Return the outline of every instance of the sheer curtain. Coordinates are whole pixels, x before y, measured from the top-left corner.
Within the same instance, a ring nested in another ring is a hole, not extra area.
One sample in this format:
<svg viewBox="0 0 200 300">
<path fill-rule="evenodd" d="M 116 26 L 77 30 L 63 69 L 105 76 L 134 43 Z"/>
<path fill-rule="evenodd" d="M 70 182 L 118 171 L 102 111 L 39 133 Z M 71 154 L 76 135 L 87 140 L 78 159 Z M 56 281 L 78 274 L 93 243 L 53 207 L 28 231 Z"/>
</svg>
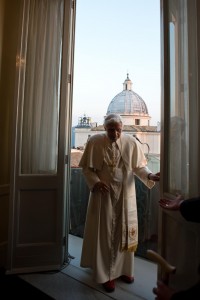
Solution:
<svg viewBox="0 0 200 300">
<path fill-rule="evenodd" d="M 173 194 L 180 193 L 184 195 L 188 193 L 188 176 L 189 172 L 188 165 L 189 145 L 188 141 L 189 137 L 188 134 L 189 118 L 188 113 L 189 89 L 188 66 L 189 57 L 188 48 L 188 39 L 187 41 L 188 32 L 187 1 L 180 0 L 175 3 L 171 0 L 169 3 L 169 53 L 170 75 L 170 99 L 169 132 L 169 147 L 168 151 L 170 160 L 169 169 L 169 181 L 168 179 L 169 187 L 168 191 Z"/>
<path fill-rule="evenodd" d="M 22 51 L 24 59 L 24 67 L 21 71 L 24 79 L 20 84 L 20 93 L 22 100 L 22 104 L 21 143 L 21 174 L 55 174 L 57 170 L 58 144 L 59 113 L 60 91 L 60 80 L 61 68 L 62 46 L 63 14 L 63 4 L 64 0 L 31 0 L 26 2 L 24 10 L 24 21 L 22 31 L 22 39 L 21 43 L 23 47 Z"/>
<path fill-rule="evenodd" d="M 198 118 L 199 120 L 198 97 L 198 82 L 197 63 L 198 57 L 197 37 L 196 1 L 180 0 L 169 0 L 169 54 L 170 84 L 170 98 L 169 121 L 169 127 L 168 146 L 169 157 L 168 176 L 168 192 L 173 194 L 180 193 L 185 197 L 191 197 L 199 195 L 199 174 L 198 163 L 199 151 L 198 147 L 199 143 Z"/>
</svg>

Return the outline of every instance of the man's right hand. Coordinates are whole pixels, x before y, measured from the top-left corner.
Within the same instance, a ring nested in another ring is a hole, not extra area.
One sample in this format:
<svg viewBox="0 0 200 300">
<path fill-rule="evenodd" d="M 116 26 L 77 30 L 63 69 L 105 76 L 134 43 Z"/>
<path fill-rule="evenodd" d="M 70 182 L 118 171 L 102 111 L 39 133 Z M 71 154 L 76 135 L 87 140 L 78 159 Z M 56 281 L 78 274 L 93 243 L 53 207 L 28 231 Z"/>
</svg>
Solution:
<svg viewBox="0 0 200 300">
<path fill-rule="evenodd" d="M 159 203 L 162 208 L 170 210 L 178 210 L 180 209 L 180 205 L 184 200 L 182 195 L 176 195 L 176 198 L 174 200 L 162 199 L 159 200 Z"/>
<path fill-rule="evenodd" d="M 97 182 L 94 186 L 93 191 L 95 192 L 97 191 L 103 193 L 109 192 L 110 189 L 108 185 L 105 183 L 101 181 Z"/>
</svg>

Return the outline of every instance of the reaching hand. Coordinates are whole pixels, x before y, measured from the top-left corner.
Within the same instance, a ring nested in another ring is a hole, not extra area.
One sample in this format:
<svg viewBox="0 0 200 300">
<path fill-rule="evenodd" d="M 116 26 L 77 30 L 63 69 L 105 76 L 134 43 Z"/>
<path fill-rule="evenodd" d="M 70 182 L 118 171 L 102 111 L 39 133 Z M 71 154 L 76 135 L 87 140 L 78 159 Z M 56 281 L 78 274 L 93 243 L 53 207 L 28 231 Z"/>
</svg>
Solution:
<svg viewBox="0 0 200 300">
<path fill-rule="evenodd" d="M 149 174 L 149 179 L 153 181 L 160 181 L 160 172 L 159 172 L 155 174 L 152 174 L 154 173 Z"/>
<path fill-rule="evenodd" d="M 176 195 L 176 198 L 174 200 L 162 199 L 159 200 L 159 203 L 162 208 L 170 210 L 179 210 L 180 206 L 180 205 L 184 200 L 182 195 Z"/>
</svg>

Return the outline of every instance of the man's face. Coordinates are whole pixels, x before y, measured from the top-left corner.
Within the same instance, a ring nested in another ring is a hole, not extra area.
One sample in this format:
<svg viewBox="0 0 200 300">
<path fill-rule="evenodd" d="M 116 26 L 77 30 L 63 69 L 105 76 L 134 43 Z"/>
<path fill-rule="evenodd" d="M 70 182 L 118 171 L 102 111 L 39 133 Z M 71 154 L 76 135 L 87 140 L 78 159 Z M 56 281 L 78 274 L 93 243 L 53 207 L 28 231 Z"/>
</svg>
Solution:
<svg viewBox="0 0 200 300">
<path fill-rule="evenodd" d="M 122 130 L 122 124 L 120 123 L 112 123 L 108 124 L 106 127 L 105 125 L 105 129 L 107 133 L 108 138 L 112 141 L 114 142 L 115 141 L 120 137 Z"/>
</svg>

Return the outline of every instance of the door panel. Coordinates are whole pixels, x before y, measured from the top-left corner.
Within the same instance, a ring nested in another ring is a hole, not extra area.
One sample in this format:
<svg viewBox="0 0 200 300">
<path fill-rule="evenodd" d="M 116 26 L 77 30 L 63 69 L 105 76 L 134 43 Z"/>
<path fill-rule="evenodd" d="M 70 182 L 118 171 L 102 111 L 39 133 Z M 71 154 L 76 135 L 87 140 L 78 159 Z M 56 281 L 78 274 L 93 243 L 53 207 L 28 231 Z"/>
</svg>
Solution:
<svg viewBox="0 0 200 300">
<path fill-rule="evenodd" d="M 161 101 L 162 111 L 161 117 L 162 121 L 161 136 L 161 197 L 173 199 L 177 193 L 180 193 L 186 198 L 197 196 L 200 194 L 199 185 L 199 177 L 198 173 L 199 165 L 199 114 L 198 105 L 199 101 L 198 66 L 195 62 L 198 62 L 198 45 L 197 40 L 199 29 L 199 2 L 194 0 L 165 0 L 161 1 L 162 55 L 162 97 Z M 159 214 L 159 251 L 161 255 L 177 268 L 176 274 L 170 276 L 170 285 L 175 288 L 180 288 L 184 289 L 195 283 L 198 278 L 197 268 L 200 260 L 198 254 L 200 250 L 199 236 L 200 232 L 199 225 L 188 222 L 181 216 L 179 212 L 171 212 L 160 209 Z M 158 276 L 161 277 L 162 270 L 159 267 L 159 272 Z"/>
<path fill-rule="evenodd" d="M 64 162 L 70 148 L 70 134 L 71 122 L 72 80 L 67 79 L 72 76 L 74 43 L 72 38 L 74 33 L 75 7 L 73 0 L 32 0 L 21 2 L 21 26 L 19 30 L 19 47 L 16 62 L 16 81 L 15 132 L 13 140 L 13 157 L 12 186 L 10 206 L 10 219 L 8 265 L 8 272 L 13 273 L 59 269 L 65 263 L 67 250 L 66 238 L 67 230 L 66 226 L 68 195 L 65 188 L 69 183 L 68 170 L 70 166 Z"/>
</svg>

